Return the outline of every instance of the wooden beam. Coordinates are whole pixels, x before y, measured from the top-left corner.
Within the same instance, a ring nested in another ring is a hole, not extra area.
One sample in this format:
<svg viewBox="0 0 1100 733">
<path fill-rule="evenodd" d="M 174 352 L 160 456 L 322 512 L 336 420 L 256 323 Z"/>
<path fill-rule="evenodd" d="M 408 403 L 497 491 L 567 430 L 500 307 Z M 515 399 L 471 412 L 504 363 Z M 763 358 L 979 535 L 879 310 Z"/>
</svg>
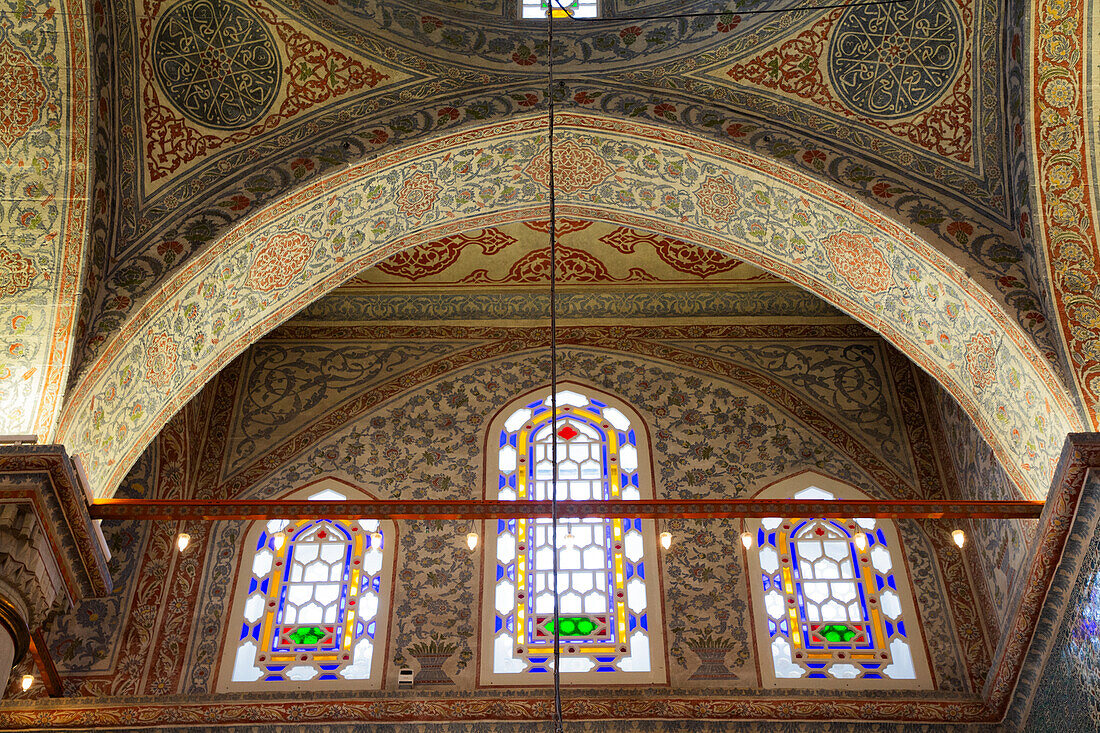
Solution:
<svg viewBox="0 0 1100 733">
<path fill-rule="evenodd" d="M 40 629 L 35 629 L 31 635 L 29 649 L 33 660 L 40 674 L 42 683 L 49 697 L 63 697 L 63 684 L 49 653 L 45 639 Z"/>
<path fill-rule="evenodd" d="M 107 499 L 97 501 L 89 508 L 93 519 L 170 520 L 230 520 L 342 518 L 360 518 L 406 520 L 496 519 L 546 517 L 551 516 L 551 502 L 544 501 L 453 500 L 392 501 L 228 500 L 213 501 L 181 500 Z M 1001 519 L 1038 519 L 1044 505 L 1041 501 L 813 500 L 775 499 L 701 500 L 562 501 L 557 504 L 560 518 L 617 517 L 656 519 L 677 519 L 792 517 L 849 518 L 853 517 L 931 519 L 948 518 Z"/>
</svg>

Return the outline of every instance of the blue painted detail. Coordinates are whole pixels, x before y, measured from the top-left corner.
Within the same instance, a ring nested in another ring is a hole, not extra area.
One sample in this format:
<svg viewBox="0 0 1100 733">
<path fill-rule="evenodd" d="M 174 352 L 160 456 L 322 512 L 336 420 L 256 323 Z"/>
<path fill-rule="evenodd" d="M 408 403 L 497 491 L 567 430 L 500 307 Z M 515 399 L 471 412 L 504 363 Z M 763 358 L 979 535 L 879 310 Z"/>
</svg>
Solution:
<svg viewBox="0 0 1100 733">
<path fill-rule="evenodd" d="M 890 621 L 886 620 L 885 623 L 887 637 L 893 636 L 894 632 L 894 626 Z"/>
<path fill-rule="evenodd" d="M 895 578 L 892 574 L 888 578 L 888 582 L 891 588 L 895 590 L 896 590 L 896 585 Z"/>
<path fill-rule="evenodd" d="M 591 398 L 589 398 L 590 404 L 600 408 L 605 408 L 609 405 L 606 404 Z"/>
<path fill-rule="evenodd" d="M 511 446 L 513 447 L 517 447 L 518 435 L 513 434 L 510 438 L 509 441 Z"/>
<path fill-rule="evenodd" d="M 514 618 L 511 614 L 505 619 L 505 628 L 511 633 L 514 629 L 513 624 Z"/>
<path fill-rule="evenodd" d="M 643 613 L 640 617 L 640 622 L 641 628 L 648 630 L 648 613 Z"/>
<path fill-rule="evenodd" d="M 645 566 L 644 561 L 640 561 L 635 567 L 637 573 L 640 578 L 645 579 Z"/>
<path fill-rule="evenodd" d="M 261 592 L 265 594 L 265 595 L 269 593 L 270 578 L 264 578 L 260 583 L 259 587 Z"/>
<path fill-rule="evenodd" d="M 636 445 L 636 437 L 634 429 L 631 429 L 628 434 L 628 438 L 631 445 Z"/>
<path fill-rule="evenodd" d="M 531 409 L 538 407 L 542 404 L 542 400 L 537 400 L 537 401 L 530 403 L 526 405 L 526 408 Z"/>
<path fill-rule="evenodd" d="M 595 661 L 602 663 L 607 663 L 611 662 L 612 663 L 616 660 L 616 656 L 597 656 Z"/>
<path fill-rule="evenodd" d="M 497 566 L 496 579 L 498 581 L 502 580 L 504 573 L 504 568 L 498 564 Z"/>
<path fill-rule="evenodd" d="M 497 533 L 499 534 L 504 532 L 507 526 L 507 520 L 499 519 L 501 520 L 497 520 Z"/>
<path fill-rule="evenodd" d="M 242 625 L 241 633 L 239 639 L 240 640 L 244 640 L 249 634 L 250 629 L 249 625 L 246 623 Z"/>
<path fill-rule="evenodd" d="M 268 543 L 268 538 L 266 532 L 261 532 L 257 543 L 256 550 L 258 551 L 264 548 Z"/>
<path fill-rule="evenodd" d="M 498 614 L 495 617 L 495 633 L 499 633 L 503 627 L 503 623 L 501 618 Z"/>
<path fill-rule="evenodd" d="M 508 435 L 507 431 L 501 431 L 499 447 L 504 447 L 508 440 Z"/>
<path fill-rule="evenodd" d="M 860 114 L 877 119 L 900 119 L 928 109 L 942 97 L 958 73 L 966 43 L 962 18 L 957 5 L 949 0 L 918 0 L 903 6 L 850 7 L 842 13 L 833 28 L 828 49 L 828 74 L 831 85 L 848 108 Z"/>
<path fill-rule="evenodd" d="M 639 485 L 639 475 L 636 471 L 632 476 L 631 483 L 636 487 L 640 486 Z"/>
<path fill-rule="evenodd" d="M 594 671 L 599 672 L 616 672 L 617 670 L 612 666 L 600 666 Z"/>
<path fill-rule="evenodd" d="M 331 680 L 336 680 L 339 678 L 335 675 L 331 674 L 322 674 L 316 679 L 328 681 Z"/>
<path fill-rule="evenodd" d="M 825 667 L 825 663 L 807 663 L 806 666 L 812 669 L 821 669 Z"/>
<path fill-rule="evenodd" d="M 809 679 L 817 678 L 821 679 L 825 679 L 826 675 L 822 673 L 811 673 L 807 675 L 808 680 Z"/>
<path fill-rule="evenodd" d="M 897 628 L 899 633 L 903 636 L 907 637 L 907 634 L 904 621 L 899 620 L 897 623 Z"/>
<path fill-rule="evenodd" d="M 508 483 L 511 488 L 515 489 L 517 485 L 517 476 L 514 472 L 513 474 L 509 476 Z"/>
<path fill-rule="evenodd" d="M 251 636 L 252 636 L 254 640 L 258 641 L 261 624 L 257 624 L 256 626 L 252 628 L 251 632 Z"/>
<path fill-rule="evenodd" d="M 629 622 L 629 631 L 634 631 L 637 625 L 637 622 L 635 616 L 631 615 Z"/>
<path fill-rule="evenodd" d="M 768 534 L 768 543 L 776 547 L 776 533 L 773 532 Z"/>
<path fill-rule="evenodd" d="M 882 679 L 882 675 L 869 673 L 864 675 L 864 679 Z"/>
<path fill-rule="evenodd" d="M 367 633 L 373 638 L 376 632 L 376 621 L 372 619 L 369 623 L 367 627 Z"/>
<path fill-rule="evenodd" d="M 250 594 L 255 591 L 257 586 L 257 582 L 255 578 L 252 578 L 250 581 L 248 592 Z"/>
<path fill-rule="evenodd" d="M 887 543 L 882 529 L 877 529 L 877 535 L 879 542 L 885 546 Z"/>
<path fill-rule="evenodd" d="M 884 582 L 881 576 L 876 575 L 875 579 L 876 585 L 876 589 L 880 591 L 884 588 Z"/>
</svg>

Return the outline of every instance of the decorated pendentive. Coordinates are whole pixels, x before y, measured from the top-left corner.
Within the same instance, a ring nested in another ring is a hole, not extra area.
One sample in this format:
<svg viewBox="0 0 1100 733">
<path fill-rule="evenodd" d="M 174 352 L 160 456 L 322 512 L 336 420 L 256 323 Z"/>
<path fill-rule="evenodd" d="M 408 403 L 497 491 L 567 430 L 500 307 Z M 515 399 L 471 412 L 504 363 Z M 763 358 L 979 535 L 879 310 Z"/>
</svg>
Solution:
<svg viewBox="0 0 1100 733">
<path fill-rule="evenodd" d="M 651 521 L 627 518 L 594 518 L 559 520 L 555 537 L 550 518 L 497 520 L 488 536 L 485 567 L 494 584 L 483 615 L 483 634 L 492 640 L 482 667 L 482 681 L 491 684 L 549 684 L 553 667 L 554 633 L 559 632 L 561 674 L 594 683 L 664 679 L 659 593 L 656 578 L 655 529 Z M 548 393 L 506 412 L 494 425 L 492 436 L 495 491 L 486 491 L 490 498 L 515 501 L 550 499 L 553 480 L 552 444 L 558 442 L 558 500 L 634 500 L 651 496 L 648 466 L 643 466 L 638 429 L 621 409 L 600 398 L 568 389 L 557 392 L 557 421 L 553 420 Z M 554 616 L 553 554 L 557 553 L 559 614 Z"/>
</svg>

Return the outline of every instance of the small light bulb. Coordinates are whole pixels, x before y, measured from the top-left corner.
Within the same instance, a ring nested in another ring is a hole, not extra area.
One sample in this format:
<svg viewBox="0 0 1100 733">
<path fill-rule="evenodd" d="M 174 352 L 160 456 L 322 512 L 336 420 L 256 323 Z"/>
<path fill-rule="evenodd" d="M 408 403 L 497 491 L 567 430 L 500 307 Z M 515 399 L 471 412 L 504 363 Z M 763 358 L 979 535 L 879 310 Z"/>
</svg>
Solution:
<svg viewBox="0 0 1100 733">
<path fill-rule="evenodd" d="M 182 553 L 186 550 L 190 543 L 190 535 L 186 533 L 180 533 L 177 538 L 177 546 L 178 550 Z"/>
<path fill-rule="evenodd" d="M 960 529 L 955 529 L 952 533 L 952 537 L 955 544 L 961 549 L 965 545 L 966 541 L 966 536 L 964 531 Z"/>
<path fill-rule="evenodd" d="M 33 685 L 34 681 L 34 676 L 28 674 L 22 676 L 21 681 L 21 687 L 23 691 L 27 691 Z"/>
<path fill-rule="evenodd" d="M 567 548 L 574 549 L 576 548 L 576 539 L 571 530 L 572 529 L 568 529 L 564 537 L 564 541 Z"/>
<path fill-rule="evenodd" d="M 860 532 L 854 535 L 854 542 L 858 550 L 862 552 L 866 550 L 868 546 L 868 539 L 866 533 Z"/>
<path fill-rule="evenodd" d="M 274 547 L 276 551 L 280 551 L 285 544 L 287 538 L 286 533 L 282 531 L 279 531 L 273 534 Z"/>
<path fill-rule="evenodd" d="M 381 532 L 375 531 L 370 534 L 370 547 L 380 549 L 383 541 L 383 537 Z"/>
<path fill-rule="evenodd" d="M 670 532 L 666 531 L 660 533 L 660 541 L 661 545 L 665 550 L 669 549 L 672 543 L 672 536 Z"/>
<path fill-rule="evenodd" d="M 742 532 L 740 536 L 741 542 L 745 549 L 747 550 L 751 547 L 752 541 L 752 535 L 748 532 Z"/>
<path fill-rule="evenodd" d="M 470 551 L 474 551 L 477 547 L 479 540 L 479 535 L 475 532 L 469 532 L 466 537 L 466 543 Z"/>
</svg>

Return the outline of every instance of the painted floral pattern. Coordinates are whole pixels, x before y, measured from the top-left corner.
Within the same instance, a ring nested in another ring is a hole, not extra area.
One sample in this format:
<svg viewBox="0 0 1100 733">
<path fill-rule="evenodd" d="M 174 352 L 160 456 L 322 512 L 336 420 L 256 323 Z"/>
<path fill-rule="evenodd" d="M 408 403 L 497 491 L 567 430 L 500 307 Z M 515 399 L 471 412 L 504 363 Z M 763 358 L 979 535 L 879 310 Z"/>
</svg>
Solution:
<svg viewBox="0 0 1100 733">
<path fill-rule="evenodd" d="M 11 296 L 30 287 L 38 272 L 31 259 L 23 256 L 17 251 L 13 252 L 0 246 L 0 297 Z"/>
<path fill-rule="evenodd" d="M 568 141 L 554 147 L 555 178 L 554 182 L 555 190 L 564 194 L 576 193 L 590 189 L 604 182 L 615 172 L 597 152 L 588 147 L 583 147 L 572 141 Z M 549 148 L 536 154 L 525 170 L 526 174 L 542 185 L 549 186 Z"/>
<path fill-rule="evenodd" d="M 732 218 L 737 214 L 739 206 L 739 196 L 735 187 L 730 181 L 723 177 L 708 177 L 702 184 L 696 194 L 699 205 L 705 215 L 717 221 L 724 222 Z"/>
<path fill-rule="evenodd" d="M 7 39 L 0 43 L 0 143 L 10 148 L 15 141 L 25 136 L 34 124 L 38 122 L 42 107 L 47 99 L 47 90 L 41 81 L 39 71 L 30 57 Z"/>
<path fill-rule="evenodd" d="M 877 293 L 888 291 L 895 283 L 891 267 L 883 255 L 868 236 L 845 231 L 828 236 L 824 242 L 827 255 L 839 274 L 856 290 Z"/>
<path fill-rule="evenodd" d="M 419 219 L 432 209 L 442 189 L 428 173 L 422 172 L 416 172 L 405 181 L 396 199 L 396 204 L 399 211 L 409 218 Z"/>
<path fill-rule="evenodd" d="M 162 390 L 171 383 L 176 373 L 179 356 L 179 345 L 166 331 L 152 336 L 145 354 L 145 379 L 155 387 Z"/>
<path fill-rule="evenodd" d="M 315 241 L 306 235 L 298 232 L 290 232 L 273 237 L 259 247 L 249 270 L 246 283 L 249 287 L 262 292 L 268 292 L 285 288 L 303 271 L 315 248 Z"/>
<path fill-rule="evenodd" d="M 980 333 L 974 335 L 967 344 L 965 355 L 967 368 L 976 389 L 980 391 L 992 385 L 996 380 L 996 350 L 994 346 L 992 334 Z"/>
</svg>

